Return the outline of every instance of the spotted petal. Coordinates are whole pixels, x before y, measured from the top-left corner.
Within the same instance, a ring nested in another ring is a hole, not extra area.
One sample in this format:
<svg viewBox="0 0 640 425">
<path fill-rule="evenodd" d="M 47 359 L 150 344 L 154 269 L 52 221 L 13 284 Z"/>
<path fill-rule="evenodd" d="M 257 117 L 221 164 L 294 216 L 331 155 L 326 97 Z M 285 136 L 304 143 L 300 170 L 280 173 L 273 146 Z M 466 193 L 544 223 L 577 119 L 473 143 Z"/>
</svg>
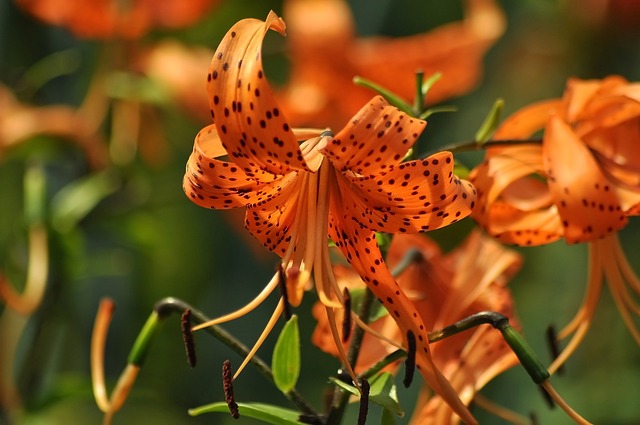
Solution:
<svg viewBox="0 0 640 425">
<path fill-rule="evenodd" d="M 227 154 L 221 144 L 214 126 L 207 126 L 196 137 L 193 151 L 187 163 L 183 184 L 184 191 L 191 198 L 194 203 L 207 208 L 222 209 L 241 207 L 251 203 L 256 203 L 266 199 L 269 191 L 269 184 L 276 176 L 260 171 L 257 172 L 261 180 L 256 180 L 255 176 L 249 177 L 236 163 L 215 159 Z"/>
<path fill-rule="evenodd" d="M 329 235 L 346 257 L 352 266 L 362 278 L 365 283 L 391 314 L 405 337 L 408 331 L 414 332 L 416 339 L 416 360 L 418 368 L 428 385 L 448 403 L 464 421 L 470 424 L 477 423 L 451 386 L 434 365 L 429 348 L 427 331 L 421 318 L 415 307 L 398 285 L 385 264 L 376 241 L 374 232 L 363 228 L 356 222 L 343 202 L 346 197 L 343 192 L 342 196 L 332 196 L 330 208 L 329 227 Z"/>
<path fill-rule="evenodd" d="M 372 178 L 361 178 L 345 173 L 339 180 L 344 201 L 344 206 L 359 225 L 372 230 L 393 233 L 413 233 L 437 229 L 460 220 L 470 214 L 474 206 L 476 195 L 475 190 L 469 182 L 458 179 L 453 173 L 453 158 L 450 152 L 441 152 L 423 160 L 410 161 L 396 166 L 389 166 L 386 172 Z"/>
<path fill-rule="evenodd" d="M 554 116 L 547 127 L 543 143 L 543 158 L 548 177 L 549 188 L 555 198 L 565 231 L 565 240 L 569 243 L 592 241 L 603 237 L 612 232 L 620 229 L 626 225 L 627 219 L 622 211 L 617 198 L 609 182 L 602 172 L 598 164 L 588 149 L 576 135 L 569 126 L 558 118 Z"/>
<path fill-rule="evenodd" d="M 350 121 L 321 151 L 332 163 L 338 170 L 345 171 L 349 170 L 367 177 L 372 177 L 382 172 L 388 171 L 391 166 L 399 164 L 426 126 L 426 122 L 409 116 L 390 104 L 378 95 L 359 111 Z"/>
<path fill-rule="evenodd" d="M 224 37 L 213 57 L 209 71 L 207 85 L 212 116 L 223 144 L 231 159 L 239 165 L 250 176 L 262 170 L 278 176 L 295 169 L 307 169 L 296 138 L 278 107 L 263 71 L 261 57 L 262 41 L 270 28 L 284 35 L 285 23 L 272 11 L 265 22 L 253 19 L 244 19 L 234 25 Z"/>
</svg>

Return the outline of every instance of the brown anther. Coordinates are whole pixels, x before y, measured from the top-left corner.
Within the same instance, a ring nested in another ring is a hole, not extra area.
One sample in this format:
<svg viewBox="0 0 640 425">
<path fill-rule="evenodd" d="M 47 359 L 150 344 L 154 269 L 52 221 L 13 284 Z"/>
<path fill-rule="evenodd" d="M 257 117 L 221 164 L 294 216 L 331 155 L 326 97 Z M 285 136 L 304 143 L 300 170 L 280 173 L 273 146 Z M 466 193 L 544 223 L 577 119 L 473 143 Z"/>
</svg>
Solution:
<svg viewBox="0 0 640 425">
<path fill-rule="evenodd" d="M 349 291 L 346 287 L 343 291 L 344 307 L 344 315 L 342 325 L 342 341 L 345 342 L 350 338 L 351 332 L 351 299 Z"/>
<path fill-rule="evenodd" d="M 281 264 L 278 264 L 277 270 L 278 274 L 278 284 L 283 301 L 284 309 L 283 313 L 286 321 L 289 321 L 291 317 L 291 309 L 288 298 L 287 285 L 288 273 L 285 272 Z"/>
<path fill-rule="evenodd" d="M 358 414 L 357 425 L 365 425 L 368 412 L 370 385 L 366 379 L 360 379 L 360 385 L 361 391 L 359 412 Z"/>
<path fill-rule="evenodd" d="M 558 358 L 561 352 L 558 339 L 556 333 L 555 328 L 552 324 L 547 327 L 546 334 L 547 341 L 553 360 Z M 559 366 L 556 371 L 561 376 L 564 372 L 564 365 Z"/>
<path fill-rule="evenodd" d="M 415 336 L 413 332 L 409 330 L 407 333 L 407 341 L 408 345 L 407 350 L 407 356 L 405 362 L 405 375 L 403 381 L 403 385 L 407 388 L 411 385 L 413 378 L 415 370 L 416 360 L 416 340 Z"/>
<path fill-rule="evenodd" d="M 196 359 L 195 343 L 191 327 L 191 309 L 186 309 L 181 316 L 181 327 L 183 339 L 184 344 L 186 353 L 187 361 L 190 367 L 194 368 L 196 365 L 197 357 Z"/>
<path fill-rule="evenodd" d="M 224 360 L 222 370 L 223 385 L 225 400 L 227 404 L 232 417 L 235 419 L 239 419 L 239 411 L 237 403 L 235 402 L 233 386 L 232 380 L 231 365 L 230 360 Z"/>
</svg>

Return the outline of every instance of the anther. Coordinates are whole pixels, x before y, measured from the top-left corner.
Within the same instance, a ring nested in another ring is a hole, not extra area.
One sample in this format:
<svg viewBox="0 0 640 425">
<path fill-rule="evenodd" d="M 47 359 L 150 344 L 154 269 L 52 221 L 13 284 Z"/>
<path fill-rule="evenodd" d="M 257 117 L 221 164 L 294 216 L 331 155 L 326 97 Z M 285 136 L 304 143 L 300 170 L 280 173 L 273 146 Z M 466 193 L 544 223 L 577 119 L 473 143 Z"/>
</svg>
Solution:
<svg viewBox="0 0 640 425">
<path fill-rule="evenodd" d="M 351 330 L 351 299 L 349 291 L 346 287 L 343 291 L 344 309 L 344 315 L 342 325 L 342 341 L 345 342 L 350 338 Z"/>
<path fill-rule="evenodd" d="M 190 367 L 195 368 L 197 359 L 196 358 L 195 343 L 191 327 L 191 309 L 186 309 L 181 316 L 181 327 L 183 339 L 184 344 L 186 353 L 187 361 Z"/>
<path fill-rule="evenodd" d="M 370 385 L 366 379 L 360 379 L 360 385 L 361 391 L 359 412 L 358 416 L 357 425 L 365 425 L 368 412 Z"/>
<path fill-rule="evenodd" d="M 407 350 L 407 356 L 405 362 L 405 375 L 403 381 L 405 388 L 407 388 L 411 385 L 413 378 L 415 370 L 416 362 L 416 339 L 414 334 L 410 329 L 407 333 L 407 341 L 408 345 Z"/>
<path fill-rule="evenodd" d="M 278 278 L 278 284 L 282 299 L 283 299 L 284 309 L 283 313 L 286 321 L 289 321 L 291 317 L 291 309 L 288 298 L 287 285 L 287 278 L 284 270 L 281 264 L 278 264 L 277 268 Z"/>
<path fill-rule="evenodd" d="M 321 139 L 323 137 L 334 137 L 334 133 L 333 132 L 329 130 L 324 130 L 320 135 Z"/>
<path fill-rule="evenodd" d="M 546 334 L 547 342 L 552 356 L 552 360 L 556 360 L 559 356 L 561 352 L 558 342 L 559 343 L 555 329 L 556 328 L 552 325 L 547 326 Z M 561 376 L 564 372 L 564 365 L 559 366 L 556 371 Z"/>
<path fill-rule="evenodd" d="M 556 403 L 552 397 L 546 390 L 543 386 L 539 385 L 538 386 L 543 397 L 547 403 L 547 404 L 550 409 L 554 409 L 556 407 Z"/>
<path fill-rule="evenodd" d="M 239 411 L 237 403 L 235 402 L 233 386 L 232 380 L 231 365 L 230 360 L 224 360 L 222 370 L 223 385 L 225 400 L 227 404 L 232 417 L 235 419 L 239 419 Z"/>
</svg>

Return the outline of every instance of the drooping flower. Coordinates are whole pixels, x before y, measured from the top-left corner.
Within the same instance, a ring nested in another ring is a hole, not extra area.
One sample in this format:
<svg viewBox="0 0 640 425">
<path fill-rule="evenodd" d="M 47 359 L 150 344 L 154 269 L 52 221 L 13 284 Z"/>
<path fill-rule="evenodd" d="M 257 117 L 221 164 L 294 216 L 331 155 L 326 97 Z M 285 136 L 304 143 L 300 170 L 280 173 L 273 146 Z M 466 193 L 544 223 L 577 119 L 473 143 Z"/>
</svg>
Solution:
<svg viewBox="0 0 640 425">
<path fill-rule="evenodd" d="M 482 57 L 505 30 L 505 20 L 502 12 L 493 0 L 465 0 L 465 16 L 462 21 L 446 24 L 425 33 L 401 38 L 377 37 L 356 37 L 355 24 L 347 3 L 342 0 L 289 0 L 284 3 L 284 15 L 287 20 L 290 34 L 288 48 L 291 64 L 290 78 L 280 97 L 280 103 L 292 123 L 307 125 L 341 125 L 358 110 L 370 97 L 368 90 L 354 85 L 351 79 L 358 75 L 382 85 L 405 99 L 411 99 L 415 92 L 415 72 L 422 69 L 426 76 L 441 72 L 443 77 L 429 92 L 428 102 L 433 103 L 468 92 L 477 84 L 482 73 Z"/>
<path fill-rule="evenodd" d="M 246 228 L 267 248 L 282 257 L 282 266 L 285 271 L 288 300 L 292 306 L 298 306 L 312 276 L 319 298 L 323 302 L 335 343 L 341 348 L 333 310 L 342 308 L 342 295 L 335 280 L 329 257 L 327 236 L 331 238 L 377 297 L 381 299 L 405 334 L 410 330 L 418 338 L 417 362 L 426 381 L 467 423 L 476 423 L 446 380 L 432 363 L 424 325 L 413 305 L 401 290 L 385 265 L 375 238 L 375 232 L 411 233 L 440 228 L 463 218 L 471 212 L 475 198 L 475 190 L 468 182 L 459 180 L 453 173 L 453 159 L 451 153 L 443 152 L 422 160 L 401 162 L 425 126 L 425 122 L 406 115 L 380 97 L 370 100 L 335 137 L 330 131 L 291 129 L 275 100 L 262 68 L 261 57 L 262 41 L 269 28 L 284 34 L 284 21 L 271 12 L 265 22 L 247 18 L 234 25 L 222 40 L 212 60 L 207 79 L 213 125 L 204 128 L 197 136 L 184 178 L 184 190 L 195 204 L 214 209 L 246 207 Z M 262 294 L 246 309 L 224 316 L 224 320 L 238 317 L 263 300 L 277 285 L 279 280 L 277 273 Z M 270 330 L 283 308 L 282 300 L 265 332 Z M 230 160 L 217 159 L 226 155 Z"/>
<path fill-rule="evenodd" d="M 640 311 L 632 292 L 640 295 L 640 281 L 625 257 L 619 243 L 617 232 L 626 226 L 629 217 L 640 213 L 640 84 L 628 82 L 621 77 L 614 76 L 599 80 L 569 79 L 563 98 L 538 103 L 522 109 L 506 120 L 496 134 L 496 139 L 525 139 L 544 128 L 543 143 L 489 148 L 484 161 L 470 175 L 478 190 L 478 207 L 473 217 L 491 234 L 505 242 L 526 246 L 545 244 L 563 238 L 568 243 L 589 243 L 590 263 L 587 291 L 582 307 L 568 326 L 558 336 L 562 338 L 574 335 L 563 353 L 549 369 L 553 372 L 573 353 L 587 332 L 594 316 L 605 277 L 621 315 L 633 337 L 640 345 L 640 333 L 634 318 Z"/>
<path fill-rule="evenodd" d="M 66 27 L 78 37 L 103 39 L 116 38 L 134 39 L 143 35 L 153 27 L 176 28 L 187 26 L 202 18 L 205 13 L 219 1 L 215 0 L 164 0 L 160 2 L 152 0 L 134 0 L 125 2 L 113 0 L 95 0 L 91 1 L 77 0 L 15 0 L 18 5 L 40 19 L 51 24 Z"/>
<path fill-rule="evenodd" d="M 517 326 L 512 300 L 506 284 L 520 266 L 522 260 L 518 254 L 501 246 L 498 242 L 482 235 L 476 231 L 469 236 L 465 243 L 450 253 L 444 255 L 435 243 L 428 239 L 417 235 L 396 235 L 390 247 L 388 261 L 391 266 L 397 266 L 411 250 L 417 250 L 420 257 L 398 275 L 397 280 L 403 291 L 411 296 L 412 301 L 428 330 L 440 329 L 479 311 L 495 311 L 510 317 L 512 325 Z M 447 338 L 431 345 L 433 361 L 450 382 L 465 404 L 469 404 L 477 392 L 492 379 L 507 369 L 517 364 L 518 360 L 497 331 L 485 325 Z M 410 423 L 449 424 L 454 423 L 454 415 L 450 407 L 439 397 L 428 397 L 426 387 Z M 355 371 L 363 372 L 396 348 L 381 339 L 369 334 L 364 336 L 361 353 Z M 317 304 L 313 309 L 318 321 L 313 337 L 313 343 L 330 354 L 337 355 L 336 349 L 330 342 L 326 319 L 319 314 Z M 401 332 L 394 326 L 392 318 L 388 314 L 370 325 L 389 341 L 402 342 Z M 364 285 L 357 275 L 343 271 L 338 283 L 353 290 Z M 392 371 L 396 364 L 389 367 Z"/>
</svg>

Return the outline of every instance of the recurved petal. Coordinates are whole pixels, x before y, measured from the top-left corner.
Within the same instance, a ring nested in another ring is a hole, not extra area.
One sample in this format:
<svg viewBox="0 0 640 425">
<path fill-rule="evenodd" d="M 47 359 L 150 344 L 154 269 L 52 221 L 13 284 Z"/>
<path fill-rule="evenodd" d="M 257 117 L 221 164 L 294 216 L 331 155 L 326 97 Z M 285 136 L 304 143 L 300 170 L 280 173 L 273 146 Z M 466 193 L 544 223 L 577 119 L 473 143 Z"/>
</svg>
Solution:
<svg viewBox="0 0 640 425">
<path fill-rule="evenodd" d="M 409 116 L 390 104 L 380 96 L 376 96 L 352 118 L 349 122 L 321 151 L 332 163 L 338 170 L 345 171 L 350 170 L 360 175 L 371 177 L 386 171 L 401 161 L 415 142 L 426 126 L 426 122 Z"/>
<path fill-rule="evenodd" d="M 624 227 L 627 221 L 611 184 L 605 176 L 588 148 L 575 134 L 569 126 L 557 117 L 553 117 L 547 127 L 543 143 L 543 157 L 550 190 L 554 197 L 564 228 L 565 240 L 569 243 L 592 241 L 603 237 L 612 232 Z"/>
<path fill-rule="evenodd" d="M 477 423 L 449 383 L 435 366 L 430 353 L 427 331 L 418 312 L 413 304 L 399 286 L 385 264 L 376 241 L 374 232 L 362 227 L 351 215 L 345 207 L 345 196 L 332 196 L 330 205 L 329 228 L 329 235 L 346 257 L 368 287 L 387 309 L 405 337 L 410 330 L 416 337 L 416 360 L 418 368 L 428 385 L 448 403 L 464 421 L 470 424 Z"/>
<path fill-rule="evenodd" d="M 225 209 L 239 207 L 266 199 L 268 188 L 268 183 L 274 180 L 275 176 L 257 170 L 258 176 L 250 175 L 244 171 L 236 163 L 215 159 L 227 154 L 218 137 L 215 127 L 211 125 L 200 131 L 195 140 L 193 151 L 188 160 L 183 181 L 183 189 L 193 202 L 204 207 L 216 209 Z"/>
<path fill-rule="evenodd" d="M 304 159 L 298 145 L 297 139 L 289 127 L 275 100 L 263 70 L 261 57 L 262 41 L 270 28 L 284 35 L 285 24 L 275 13 L 270 12 L 265 22 L 254 19 L 244 19 L 235 24 L 223 38 L 212 60 L 208 75 L 208 90 L 211 113 L 223 144 L 231 159 L 248 172 L 257 173 L 259 169 L 276 175 L 282 175 L 294 169 L 307 169 Z"/>
<path fill-rule="evenodd" d="M 386 172 L 372 178 L 361 178 L 345 173 L 339 179 L 345 209 L 358 224 L 372 230 L 393 233 L 414 233 L 437 229 L 458 221 L 470 214 L 475 205 L 476 191 L 470 183 L 460 179 L 453 174 L 453 158 L 451 152 L 440 152 L 425 159 L 406 162 L 396 166 L 389 166 Z"/>
<path fill-rule="evenodd" d="M 245 225 L 252 235 L 258 239 L 266 248 L 278 255 L 283 256 L 289 245 L 296 217 L 298 203 L 305 201 L 300 199 L 299 195 L 301 191 L 301 181 L 297 173 L 293 172 L 284 176 L 276 183 L 272 183 L 268 195 L 262 200 L 248 206 L 245 218 Z"/>
</svg>

